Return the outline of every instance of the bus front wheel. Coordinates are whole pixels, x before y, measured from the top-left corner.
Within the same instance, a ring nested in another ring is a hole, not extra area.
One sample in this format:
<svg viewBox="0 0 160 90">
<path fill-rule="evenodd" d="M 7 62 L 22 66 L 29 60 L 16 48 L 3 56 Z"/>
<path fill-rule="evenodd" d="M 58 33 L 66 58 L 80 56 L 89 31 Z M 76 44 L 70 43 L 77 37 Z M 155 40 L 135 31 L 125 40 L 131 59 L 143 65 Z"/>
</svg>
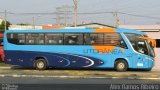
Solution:
<svg viewBox="0 0 160 90">
<path fill-rule="evenodd" d="M 45 60 L 46 59 L 37 59 L 34 64 L 35 68 L 38 70 L 45 70 L 47 68 L 47 64 Z"/>
<path fill-rule="evenodd" d="M 116 71 L 118 71 L 122 72 L 127 70 L 128 68 L 128 63 L 124 60 L 119 60 L 115 62 L 115 67 Z"/>
</svg>

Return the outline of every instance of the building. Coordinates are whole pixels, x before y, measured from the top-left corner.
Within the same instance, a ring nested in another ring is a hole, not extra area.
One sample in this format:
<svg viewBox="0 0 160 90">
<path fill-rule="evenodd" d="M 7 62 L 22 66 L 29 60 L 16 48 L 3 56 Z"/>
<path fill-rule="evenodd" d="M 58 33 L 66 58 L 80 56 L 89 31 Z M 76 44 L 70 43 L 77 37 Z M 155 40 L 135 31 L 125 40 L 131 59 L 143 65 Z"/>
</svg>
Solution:
<svg viewBox="0 0 160 90">
<path fill-rule="evenodd" d="M 156 39 L 160 39 L 160 25 L 121 25 L 118 27 L 122 28 L 135 29 L 139 30 L 146 33 L 149 37 Z"/>
<path fill-rule="evenodd" d="M 101 28 L 106 27 L 104 28 L 109 27 L 114 28 L 114 26 L 107 25 L 98 23 L 91 23 L 87 24 L 83 24 L 77 25 L 77 27 L 81 27 L 90 28 L 96 28 L 103 27 Z M 72 27 L 74 27 L 73 25 Z"/>
<path fill-rule="evenodd" d="M 39 26 L 25 25 L 10 25 L 9 30 L 37 30 L 42 29 L 47 30 L 56 29 L 65 28 L 62 26 L 53 26 L 51 25 Z"/>
<path fill-rule="evenodd" d="M 134 29 L 141 31 L 145 33 L 150 37 L 156 40 L 157 42 L 157 48 L 160 48 L 160 25 L 120 25 L 119 27 L 121 28 Z"/>
<path fill-rule="evenodd" d="M 55 29 L 60 29 L 65 27 L 63 26 L 58 26 L 48 25 L 44 25 L 46 26 L 42 26 L 42 29 L 46 30 Z"/>
<path fill-rule="evenodd" d="M 9 30 L 29 30 L 42 29 L 42 26 L 38 26 L 26 25 L 10 25 Z"/>
</svg>

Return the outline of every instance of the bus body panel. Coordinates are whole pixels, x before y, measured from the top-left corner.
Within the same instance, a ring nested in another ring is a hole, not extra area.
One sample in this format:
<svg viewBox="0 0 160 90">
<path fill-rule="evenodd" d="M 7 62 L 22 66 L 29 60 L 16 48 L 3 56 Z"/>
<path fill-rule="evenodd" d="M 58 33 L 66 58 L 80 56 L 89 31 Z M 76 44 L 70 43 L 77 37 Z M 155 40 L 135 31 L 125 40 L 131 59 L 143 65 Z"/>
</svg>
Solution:
<svg viewBox="0 0 160 90">
<path fill-rule="evenodd" d="M 148 69 L 153 67 L 153 59 L 152 57 L 135 52 L 132 47 L 128 40 L 124 34 L 125 33 L 134 33 L 138 34 L 145 35 L 144 33 L 138 31 L 125 29 L 115 29 L 116 32 L 119 33 L 125 42 L 127 46 L 127 48 L 116 47 L 111 51 L 107 53 L 102 53 L 96 50 L 95 49 L 93 45 L 17 45 L 9 43 L 8 43 L 6 35 L 8 33 L 19 33 L 17 32 L 24 33 L 70 33 L 68 32 L 75 33 L 93 33 L 95 29 L 84 29 L 72 30 L 69 29 L 65 30 L 27 30 L 15 31 L 17 30 L 6 31 L 4 40 L 5 48 L 4 46 L 5 52 L 5 62 L 9 64 L 25 66 L 32 67 L 34 66 L 34 63 L 37 57 L 40 57 L 45 58 L 49 67 L 55 67 L 82 68 L 114 68 L 115 62 L 115 61 L 119 59 L 123 59 L 127 61 L 129 68 L 141 68 Z"/>
</svg>

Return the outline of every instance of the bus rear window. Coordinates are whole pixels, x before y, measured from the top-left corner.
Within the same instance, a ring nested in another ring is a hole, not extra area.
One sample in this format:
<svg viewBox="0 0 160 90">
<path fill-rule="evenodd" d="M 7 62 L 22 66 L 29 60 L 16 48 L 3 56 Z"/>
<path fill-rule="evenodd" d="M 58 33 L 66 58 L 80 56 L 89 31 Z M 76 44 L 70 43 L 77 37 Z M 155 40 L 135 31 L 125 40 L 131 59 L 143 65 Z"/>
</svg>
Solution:
<svg viewBox="0 0 160 90">
<path fill-rule="evenodd" d="M 25 34 L 17 33 L 11 33 L 13 34 L 9 33 L 11 34 L 7 34 L 7 39 L 9 43 L 16 44 L 25 44 Z"/>
</svg>

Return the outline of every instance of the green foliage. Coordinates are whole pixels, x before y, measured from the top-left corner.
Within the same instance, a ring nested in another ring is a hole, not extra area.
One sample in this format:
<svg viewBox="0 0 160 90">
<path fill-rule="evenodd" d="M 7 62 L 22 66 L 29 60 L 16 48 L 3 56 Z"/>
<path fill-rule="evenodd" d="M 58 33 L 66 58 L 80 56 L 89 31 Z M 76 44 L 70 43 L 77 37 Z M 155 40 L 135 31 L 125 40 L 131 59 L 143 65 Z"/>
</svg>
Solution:
<svg viewBox="0 0 160 90">
<path fill-rule="evenodd" d="M 2 21 L 2 24 L 0 26 L 0 33 L 4 33 L 5 29 L 5 21 Z M 6 24 L 6 30 L 8 30 L 8 28 L 11 24 L 11 23 L 7 21 Z"/>
<path fill-rule="evenodd" d="M 0 25 L 0 33 L 4 33 L 5 26 L 4 25 Z"/>
<path fill-rule="evenodd" d="M 26 23 L 20 23 L 16 25 L 27 26 L 31 24 Z"/>
</svg>

